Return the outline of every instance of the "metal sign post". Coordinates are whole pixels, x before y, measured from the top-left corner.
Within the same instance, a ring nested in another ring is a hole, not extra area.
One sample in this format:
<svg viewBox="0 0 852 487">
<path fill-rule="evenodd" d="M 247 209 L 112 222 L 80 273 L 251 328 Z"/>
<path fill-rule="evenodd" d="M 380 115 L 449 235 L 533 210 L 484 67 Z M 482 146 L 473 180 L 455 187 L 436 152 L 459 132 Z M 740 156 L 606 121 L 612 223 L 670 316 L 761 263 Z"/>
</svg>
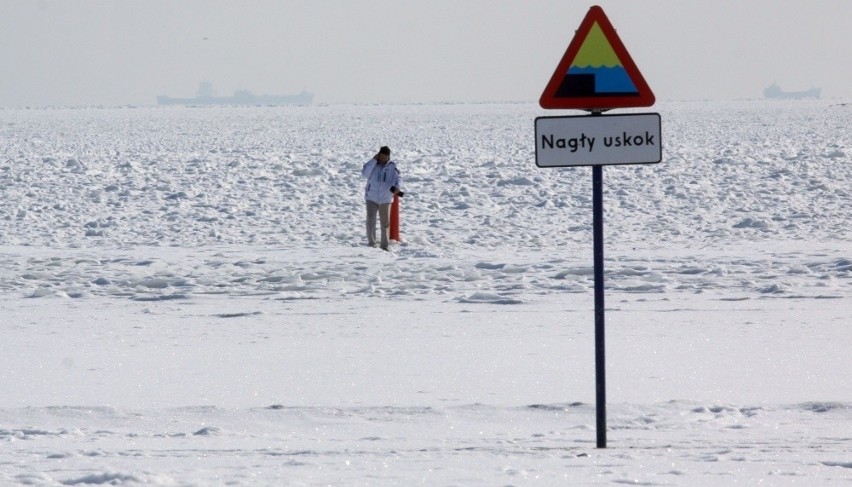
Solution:
<svg viewBox="0 0 852 487">
<path fill-rule="evenodd" d="M 607 440 L 606 425 L 605 335 L 605 299 L 604 270 L 603 189 L 603 165 L 596 165 L 592 167 L 593 175 L 593 230 L 594 276 L 595 328 L 596 411 L 597 448 L 606 448 Z"/>
<path fill-rule="evenodd" d="M 596 414 L 597 448 L 606 448 L 606 419 L 605 338 L 604 255 L 602 183 L 603 166 L 593 166 L 593 204 L 594 240 L 595 337 L 596 389 Z"/>
</svg>

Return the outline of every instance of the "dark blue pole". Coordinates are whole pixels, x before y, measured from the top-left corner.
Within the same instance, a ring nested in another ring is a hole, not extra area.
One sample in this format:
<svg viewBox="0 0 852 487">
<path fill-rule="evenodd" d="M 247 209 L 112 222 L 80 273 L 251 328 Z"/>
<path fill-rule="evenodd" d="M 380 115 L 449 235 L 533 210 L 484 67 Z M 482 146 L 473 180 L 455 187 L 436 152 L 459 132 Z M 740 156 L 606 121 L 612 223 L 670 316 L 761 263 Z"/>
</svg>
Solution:
<svg viewBox="0 0 852 487">
<path fill-rule="evenodd" d="M 603 199 L 603 165 L 593 165 L 593 213 L 594 267 L 595 307 L 595 348 L 596 370 L 596 414 L 597 448 L 606 448 L 606 406 L 605 383 L 605 338 L 604 267 Z"/>
</svg>

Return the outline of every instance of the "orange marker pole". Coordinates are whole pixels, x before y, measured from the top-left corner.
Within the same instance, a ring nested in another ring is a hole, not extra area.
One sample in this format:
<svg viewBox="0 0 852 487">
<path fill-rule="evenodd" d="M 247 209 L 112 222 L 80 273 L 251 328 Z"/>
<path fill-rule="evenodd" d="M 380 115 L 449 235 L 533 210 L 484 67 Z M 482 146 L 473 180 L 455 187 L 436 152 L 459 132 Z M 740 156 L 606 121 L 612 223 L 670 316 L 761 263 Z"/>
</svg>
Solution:
<svg viewBox="0 0 852 487">
<path fill-rule="evenodd" d="M 400 200 L 399 196 L 395 195 L 392 203 L 390 215 L 390 233 L 389 237 L 390 239 L 398 242 L 401 241 L 400 236 Z"/>
</svg>

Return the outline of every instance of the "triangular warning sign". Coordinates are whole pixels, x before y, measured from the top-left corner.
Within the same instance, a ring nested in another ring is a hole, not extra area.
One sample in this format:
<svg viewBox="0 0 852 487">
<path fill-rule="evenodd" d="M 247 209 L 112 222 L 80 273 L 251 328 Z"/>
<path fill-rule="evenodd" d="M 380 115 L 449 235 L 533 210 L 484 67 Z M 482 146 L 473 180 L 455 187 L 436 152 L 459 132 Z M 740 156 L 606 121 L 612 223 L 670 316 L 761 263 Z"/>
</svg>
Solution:
<svg viewBox="0 0 852 487">
<path fill-rule="evenodd" d="M 540 98 L 540 107 L 547 109 L 565 109 L 604 110 L 614 108 L 641 107 L 654 105 L 655 97 L 600 6 L 592 6 L 586 15 Z"/>
</svg>

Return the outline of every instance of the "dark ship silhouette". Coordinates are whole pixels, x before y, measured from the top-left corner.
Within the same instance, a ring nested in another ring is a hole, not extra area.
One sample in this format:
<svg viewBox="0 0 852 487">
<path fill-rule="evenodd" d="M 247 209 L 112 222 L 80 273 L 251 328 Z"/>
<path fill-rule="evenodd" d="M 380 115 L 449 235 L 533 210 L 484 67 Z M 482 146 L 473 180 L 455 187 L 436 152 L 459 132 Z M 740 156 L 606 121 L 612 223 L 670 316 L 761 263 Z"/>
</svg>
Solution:
<svg viewBox="0 0 852 487">
<path fill-rule="evenodd" d="M 246 90 L 236 90 L 233 96 L 215 96 L 211 82 L 201 82 L 196 96 L 192 98 L 175 98 L 163 95 L 157 97 L 158 105 L 188 105 L 192 106 L 207 105 L 270 105 L 274 106 L 283 105 L 311 105 L 314 95 L 304 90 L 300 93 L 291 95 L 256 95 Z"/>
</svg>

